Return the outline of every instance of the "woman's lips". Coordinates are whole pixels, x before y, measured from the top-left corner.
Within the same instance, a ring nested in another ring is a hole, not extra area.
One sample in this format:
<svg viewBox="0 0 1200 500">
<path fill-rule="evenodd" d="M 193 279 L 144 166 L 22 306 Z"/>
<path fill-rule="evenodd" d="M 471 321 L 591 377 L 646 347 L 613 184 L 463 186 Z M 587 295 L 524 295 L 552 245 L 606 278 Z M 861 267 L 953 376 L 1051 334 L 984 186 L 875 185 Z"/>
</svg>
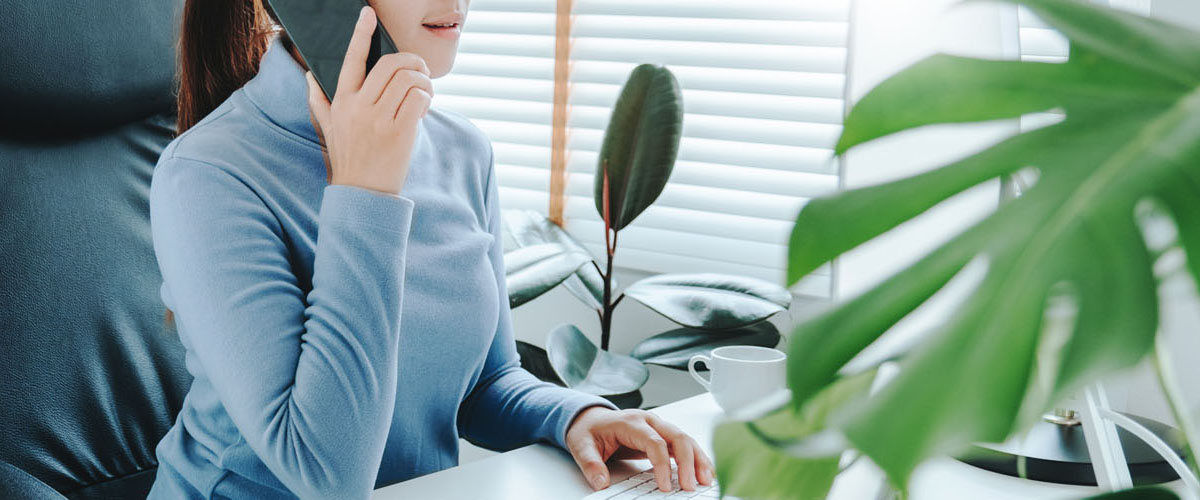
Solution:
<svg viewBox="0 0 1200 500">
<path fill-rule="evenodd" d="M 458 22 L 453 24 L 446 26 L 431 25 L 427 24 L 423 25 L 424 29 L 430 33 L 440 37 L 451 38 L 451 39 L 456 38 L 461 34 L 461 26 Z"/>
</svg>

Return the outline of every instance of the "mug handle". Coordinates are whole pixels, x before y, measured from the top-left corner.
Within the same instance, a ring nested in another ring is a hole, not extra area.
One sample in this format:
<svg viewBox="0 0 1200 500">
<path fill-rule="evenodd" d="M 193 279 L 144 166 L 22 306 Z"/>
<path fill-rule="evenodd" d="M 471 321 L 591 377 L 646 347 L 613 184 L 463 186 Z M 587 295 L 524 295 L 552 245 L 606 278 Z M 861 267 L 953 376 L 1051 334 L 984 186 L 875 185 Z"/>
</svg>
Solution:
<svg viewBox="0 0 1200 500">
<path fill-rule="evenodd" d="M 694 379 L 707 389 L 711 391 L 711 386 L 710 381 L 705 379 L 699 375 L 695 368 L 695 363 L 703 361 L 708 366 L 711 374 L 711 358 L 704 355 L 698 354 L 691 357 L 687 366 L 689 372 Z"/>
</svg>

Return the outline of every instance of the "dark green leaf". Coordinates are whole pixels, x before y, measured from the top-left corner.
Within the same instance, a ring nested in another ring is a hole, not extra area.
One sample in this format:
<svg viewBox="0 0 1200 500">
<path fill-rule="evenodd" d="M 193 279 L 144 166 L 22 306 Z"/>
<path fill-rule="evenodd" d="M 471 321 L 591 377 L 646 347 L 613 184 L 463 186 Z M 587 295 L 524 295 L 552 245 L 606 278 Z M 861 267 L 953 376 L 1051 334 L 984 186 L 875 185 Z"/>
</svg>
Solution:
<svg viewBox="0 0 1200 500">
<path fill-rule="evenodd" d="M 650 373 L 642 362 L 627 356 L 615 354 L 598 348 L 575 325 L 563 324 L 552 331 L 547 338 L 547 352 L 551 364 L 559 378 L 565 382 L 568 387 L 595 395 L 614 395 L 632 392 L 644 385 Z"/>
<path fill-rule="evenodd" d="M 1164 488 L 1155 486 L 1137 487 L 1116 492 L 1111 492 L 1089 497 L 1084 500 L 1179 500 L 1179 497 L 1173 492 Z"/>
<path fill-rule="evenodd" d="M 629 356 L 646 363 L 679 370 L 687 370 L 687 363 L 693 355 L 710 353 L 713 348 L 729 345 L 748 345 L 766 347 L 775 347 L 779 343 L 781 336 L 776 326 L 767 320 L 749 326 L 728 330 L 699 330 L 685 327 L 671 330 L 646 339 L 635 346 Z"/>
<path fill-rule="evenodd" d="M 522 368 L 531 373 L 540 380 L 550 382 L 562 386 L 567 385 L 559 379 L 549 361 L 548 356 L 545 350 L 535 345 L 519 340 L 515 342 L 518 354 L 520 358 Z"/>
<path fill-rule="evenodd" d="M 722 495 L 732 495 L 747 499 L 825 499 L 838 472 L 840 449 L 824 455 L 800 456 L 787 452 L 779 442 L 795 442 L 811 436 L 824 429 L 831 413 L 840 407 L 865 396 L 876 373 L 872 370 L 851 377 L 840 379 L 808 402 L 796 413 L 790 405 L 756 420 L 753 428 L 745 422 L 727 421 L 719 424 L 714 433 L 713 443 L 718 477 Z"/>
<path fill-rule="evenodd" d="M 546 243 L 516 249 L 504 255 L 506 275 L 506 280 L 511 308 L 515 308 L 537 297 L 556 286 L 590 260 L 589 256 L 570 249 L 560 244 Z"/>
<path fill-rule="evenodd" d="M 623 293 L 647 306 L 671 320 L 683 326 L 697 329 L 724 330 L 746 326 L 763 320 L 776 313 L 786 310 L 791 302 L 791 293 L 786 289 L 774 283 L 754 278 L 712 273 L 690 274 L 661 274 L 642 279 L 626 288 Z"/>
<path fill-rule="evenodd" d="M 600 396 L 611 402 L 619 408 L 623 409 L 640 408 L 643 403 L 643 396 L 640 390 L 622 394 L 605 395 Z"/>
<path fill-rule="evenodd" d="M 607 167 L 609 187 L 609 220 L 616 231 L 624 228 L 657 199 L 665 186 L 673 168 L 682 135 L 683 106 L 681 89 L 673 74 L 662 65 L 642 64 L 634 69 L 626 82 L 610 116 L 600 151 L 594 183 L 594 200 L 597 211 L 604 220 L 603 199 L 603 175 Z"/>
<path fill-rule="evenodd" d="M 544 243 L 558 243 L 591 256 L 587 249 L 564 229 L 551 221 L 538 211 L 526 209 L 503 209 L 504 226 L 518 246 L 526 246 Z M 604 282 L 601 274 L 594 265 L 586 265 L 579 268 L 574 275 L 563 282 L 566 288 L 586 305 L 593 309 L 600 309 L 603 298 Z M 615 289 L 618 285 L 614 277 L 611 285 Z"/>
</svg>

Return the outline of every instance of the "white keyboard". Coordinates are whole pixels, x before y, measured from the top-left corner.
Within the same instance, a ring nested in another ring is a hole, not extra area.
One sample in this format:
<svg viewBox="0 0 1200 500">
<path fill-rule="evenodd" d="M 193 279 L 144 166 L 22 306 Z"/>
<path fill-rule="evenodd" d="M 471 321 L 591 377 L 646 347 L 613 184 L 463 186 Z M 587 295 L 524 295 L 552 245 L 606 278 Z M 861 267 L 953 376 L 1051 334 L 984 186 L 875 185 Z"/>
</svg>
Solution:
<svg viewBox="0 0 1200 500">
<path fill-rule="evenodd" d="M 679 485 L 677 464 L 672 463 L 671 492 L 659 491 L 653 469 L 649 468 L 622 481 L 611 485 L 606 489 L 597 491 L 587 496 L 583 500 L 601 500 L 666 499 L 686 499 L 707 500 L 720 498 L 717 484 L 715 480 L 708 486 L 697 484 L 696 489 L 692 491 L 681 490 Z M 725 496 L 729 500 L 737 500 L 737 497 Z"/>
</svg>

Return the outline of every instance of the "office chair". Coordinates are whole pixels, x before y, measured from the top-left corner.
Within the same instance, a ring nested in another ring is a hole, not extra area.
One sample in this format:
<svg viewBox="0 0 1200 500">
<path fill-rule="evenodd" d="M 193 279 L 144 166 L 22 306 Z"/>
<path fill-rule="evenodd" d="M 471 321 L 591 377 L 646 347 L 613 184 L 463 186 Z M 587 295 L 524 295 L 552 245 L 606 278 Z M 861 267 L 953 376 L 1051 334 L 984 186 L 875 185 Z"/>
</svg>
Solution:
<svg viewBox="0 0 1200 500">
<path fill-rule="evenodd" d="M 158 466 L 154 448 L 174 421 L 191 381 L 176 332 L 164 323 L 159 274 L 152 247 L 147 200 L 152 171 L 161 150 L 173 136 L 174 44 L 181 4 L 180 0 L 5 0 L 0 3 L 0 498 L 145 498 Z"/>
</svg>

